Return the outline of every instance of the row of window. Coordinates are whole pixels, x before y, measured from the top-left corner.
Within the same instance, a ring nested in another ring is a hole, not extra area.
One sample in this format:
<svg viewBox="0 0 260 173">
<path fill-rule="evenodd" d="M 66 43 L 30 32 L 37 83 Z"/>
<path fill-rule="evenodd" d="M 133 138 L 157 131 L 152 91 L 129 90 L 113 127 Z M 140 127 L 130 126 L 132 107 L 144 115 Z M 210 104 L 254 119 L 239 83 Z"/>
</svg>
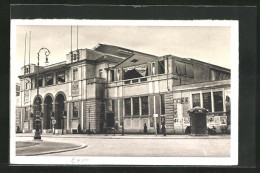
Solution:
<svg viewBox="0 0 260 173">
<path fill-rule="evenodd" d="M 209 110 L 209 112 L 212 112 L 212 104 L 215 112 L 223 111 L 223 92 L 221 91 L 216 91 L 218 92 L 213 92 L 213 104 L 211 96 L 212 98 L 211 92 L 202 93 L 202 101 L 201 100 L 200 93 L 196 94 L 192 94 L 192 99 L 193 107 L 199 106 L 200 107 L 202 106 L 201 103 L 202 102 L 204 108 Z"/>
<path fill-rule="evenodd" d="M 65 82 L 65 72 L 64 71 L 56 73 L 56 84 L 66 83 Z M 29 82 L 26 82 L 25 87 L 27 89 L 29 89 L 30 84 L 32 88 L 37 87 L 37 83 L 39 87 L 42 87 L 43 85 L 43 76 L 39 76 L 38 80 L 39 81 L 35 83 L 35 86 L 31 85 L 33 84 Z M 45 86 L 52 85 L 54 84 L 54 75 L 52 74 L 48 74 L 46 75 L 45 76 Z M 35 81 L 37 81 L 37 77 L 36 76 Z"/>
<path fill-rule="evenodd" d="M 133 115 L 134 116 L 145 115 L 149 115 L 149 109 L 148 104 L 149 106 L 148 96 L 144 96 L 140 97 L 124 98 L 124 112 L 125 116 L 129 116 Z M 209 110 L 209 112 L 212 112 L 212 104 L 213 106 L 214 112 L 219 112 L 224 111 L 223 102 L 223 92 L 221 91 L 215 91 L 217 92 L 213 92 L 213 100 L 212 102 L 211 96 L 211 92 L 208 92 L 202 93 L 202 99 L 203 105 L 204 108 Z M 201 105 L 201 100 L 200 93 L 196 94 L 192 94 L 192 101 L 193 107 L 199 106 L 199 107 L 203 106 Z M 160 111 L 162 115 L 165 115 L 165 95 L 161 94 L 163 95 L 160 95 Z M 115 104 L 113 99 L 112 101 L 112 110 L 114 113 L 115 109 Z"/>
<path fill-rule="evenodd" d="M 137 78 L 141 77 L 148 76 L 148 66 L 145 71 L 134 68 L 130 70 L 123 70 L 124 75 L 124 79 L 123 80 L 131 79 L 133 78 Z M 162 61 L 158 61 L 158 74 L 164 74 L 165 72 L 165 64 L 163 59 Z M 114 70 L 111 70 L 109 71 L 110 75 L 110 82 L 111 82 L 115 81 Z M 151 65 L 151 75 L 155 75 L 155 62 L 152 62 Z M 119 80 L 123 78 L 121 77 L 120 79 L 120 69 L 118 69 L 116 70 L 117 80 Z M 102 69 L 100 69 L 99 72 L 99 77 L 102 77 Z M 131 68 L 130 66 L 129 68 Z M 143 72 L 140 72 L 141 71 Z"/>
<path fill-rule="evenodd" d="M 16 85 L 16 96 L 19 96 L 20 94 L 20 86 L 18 85 Z"/>
<path fill-rule="evenodd" d="M 141 96 L 143 97 L 139 97 L 125 98 L 124 101 L 124 110 L 125 116 L 129 116 L 133 115 L 134 116 L 145 115 L 149 115 L 149 106 L 148 96 Z M 164 95 L 160 95 L 160 106 L 161 114 L 165 115 L 165 100 Z M 112 111 L 114 111 L 113 105 L 114 103 L 112 100 Z"/>
</svg>

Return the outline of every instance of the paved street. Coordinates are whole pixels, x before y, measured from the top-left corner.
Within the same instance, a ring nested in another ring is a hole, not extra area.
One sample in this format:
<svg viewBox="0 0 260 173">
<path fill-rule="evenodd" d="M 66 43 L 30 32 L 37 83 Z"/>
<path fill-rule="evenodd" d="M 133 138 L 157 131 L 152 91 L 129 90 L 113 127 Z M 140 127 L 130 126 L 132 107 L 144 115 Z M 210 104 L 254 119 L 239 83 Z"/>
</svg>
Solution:
<svg viewBox="0 0 260 173">
<path fill-rule="evenodd" d="M 67 135 L 61 136 L 59 135 L 55 136 L 47 135 L 42 137 L 43 141 L 57 142 L 61 142 L 79 144 L 84 144 L 88 146 L 82 149 L 71 151 L 58 153 L 48 154 L 45 155 L 52 156 L 115 156 L 113 157 L 119 156 L 123 157 L 128 156 L 133 156 L 138 157 L 142 156 L 153 157 L 193 157 L 229 157 L 230 153 L 230 136 L 215 136 L 201 137 L 179 136 L 169 135 L 165 137 L 159 136 L 144 136 L 142 139 L 142 135 L 116 136 L 92 135 L 91 136 L 85 135 Z M 22 141 L 31 140 L 33 137 L 18 136 L 16 141 Z"/>
</svg>

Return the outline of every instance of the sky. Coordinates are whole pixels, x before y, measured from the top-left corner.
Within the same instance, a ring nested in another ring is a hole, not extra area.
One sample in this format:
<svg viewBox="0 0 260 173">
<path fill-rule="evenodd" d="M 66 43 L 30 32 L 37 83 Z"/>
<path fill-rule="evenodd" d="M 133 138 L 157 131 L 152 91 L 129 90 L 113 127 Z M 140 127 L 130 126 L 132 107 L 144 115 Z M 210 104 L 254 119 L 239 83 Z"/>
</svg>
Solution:
<svg viewBox="0 0 260 173">
<path fill-rule="evenodd" d="M 98 43 L 118 46 L 146 53 L 158 56 L 168 55 L 169 54 L 185 58 L 192 58 L 224 67 L 229 68 L 231 67 L 230 61 L 231 57 L 231 31 L 229 26 L 84 26 L 78 25 L 78 48 L 86 48 L 93 49 Z M 71 46 L 71 26 L 56 25 L 16 25 L 16 50 L 15 65 L 12 66 L 19 69 L 24 65 L 25 43 L 25 36 L 27 32 L 26 61 L 27 65 L 29 62 L 29 34 L 31 30 L 30 63 L 36 64 L 37 60 L 37 54 L 41 47 L 45 47 L 50 50 L 49 61 L 49 65 L 66 60 L 66 54 L 70 52 Z M 77 47 L 77 26 L 72 26 L 72 48 L 74 51 Z M 45 65 L 45 56 L 41 57 L 40 65 Z M 17 76 L 20 74 L 20 70 L 16 70 Z"/>
</svg>

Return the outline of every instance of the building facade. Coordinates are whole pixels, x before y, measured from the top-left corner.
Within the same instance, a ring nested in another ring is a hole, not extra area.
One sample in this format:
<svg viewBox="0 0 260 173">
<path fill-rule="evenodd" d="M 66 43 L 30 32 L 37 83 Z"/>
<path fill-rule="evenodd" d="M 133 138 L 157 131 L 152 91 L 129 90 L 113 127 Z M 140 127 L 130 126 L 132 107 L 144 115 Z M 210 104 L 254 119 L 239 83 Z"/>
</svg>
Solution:
<svg viewBox="0 0 260 173">
<path fill-rule="evenodd" d="M 110 45 L 98 44 L 94 49 L 80 49 L 67 54 L 66 61 L 47 66 L 39 66 L 39 79 L 36 78 L 37 74 L 38 66 L 32 64 L 21 67 L 20 84 L 17 85 L 16 120 L 16 126 L 24 132 L 32 132 L 35 128 L 35 113 L 38 99 L 40 105 L 41 117 L 41 128 L 43 133 L 52 132 L 53 127 L 52 120 L 56 120 L 55 127 L 57 133 L 78 133 L 78 129 L 82 129 L 82 132 L 90 131 L 96 133 L 105 133 L 105 129 L 110 128 L 114 128 L 116 132 L 121 133 L 123 129 L 125 133 L 143 133 L 146 125 L 148 133 L 154 133 L 158 128 L 159 132 L 162 124 L 166 124 L 166 133 L 184 133 L 189 125 L 189 117 L 187 110 L 196 106 L 203 107 L 209 110 L 207 118 L 209 128 L 215 126 L 219 132 L 225 127 L 230 124 L 229 120 L 230 114 L 230 70 L 225 68 L 192 59 L 182 58 L 170 55 L 160 57 L 128 49 Z M 39 97 L 37 97 L 37 84 L 39 87 Z M 154 119 L 154 114 L 158 116 Z"/>
</svg>

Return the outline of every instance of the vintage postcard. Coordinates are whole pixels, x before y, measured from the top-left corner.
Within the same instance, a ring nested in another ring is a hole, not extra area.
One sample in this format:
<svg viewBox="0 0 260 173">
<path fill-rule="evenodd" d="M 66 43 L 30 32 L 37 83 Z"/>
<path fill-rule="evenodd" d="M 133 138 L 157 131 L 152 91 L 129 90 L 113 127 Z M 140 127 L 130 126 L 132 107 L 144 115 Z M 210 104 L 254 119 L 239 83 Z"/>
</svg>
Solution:
<svg viewBox="0 0 260 173">
<path fill-rule="evenodd" d="M 11 20 L 11 105 L 10 118 L 11 122 L 10 135 L 10 164 L 48 164 L 89 165 L 238 165 L 238 53 L 238 21 L 232 20 L 121 20 L 38 20 Z"/>
</svg>

